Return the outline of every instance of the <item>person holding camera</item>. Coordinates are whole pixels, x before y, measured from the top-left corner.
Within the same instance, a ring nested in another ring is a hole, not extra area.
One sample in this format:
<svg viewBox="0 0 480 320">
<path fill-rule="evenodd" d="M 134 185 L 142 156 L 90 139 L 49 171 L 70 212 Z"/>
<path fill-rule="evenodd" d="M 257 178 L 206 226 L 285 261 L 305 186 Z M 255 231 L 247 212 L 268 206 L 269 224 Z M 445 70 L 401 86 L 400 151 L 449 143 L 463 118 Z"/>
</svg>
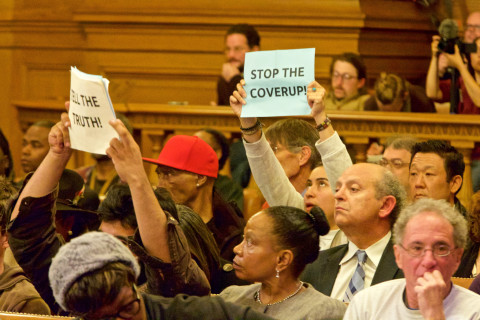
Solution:
<svg viewBox="0 0 480 320">
<path fill-rule="evenodd" d="M 478 47 L 480 44 L 480 37 L 475 40 L 477 47 L 476 52 L 468 53 L 462 55 L 457 44 L 455 44 L 453 54 L 444 53 L 449 67 L 454 68 L 459 72 L 458 84 L 461 92 L 461 96 L 456 107 L 456 113 L 463 114 L 480 114 L 480 54 Z M 438 59 L 440 51 L 438 47 L 441 39 L 437 34 L 432 39 L 431 48 L 432 52 L 432 56 L 426 79 L 426 93 L 428 97 L 434 100 L 442 102 L 446 102 L 450 100 L 450 92 L 451 80 L 439 80 Z"/>
</svg>

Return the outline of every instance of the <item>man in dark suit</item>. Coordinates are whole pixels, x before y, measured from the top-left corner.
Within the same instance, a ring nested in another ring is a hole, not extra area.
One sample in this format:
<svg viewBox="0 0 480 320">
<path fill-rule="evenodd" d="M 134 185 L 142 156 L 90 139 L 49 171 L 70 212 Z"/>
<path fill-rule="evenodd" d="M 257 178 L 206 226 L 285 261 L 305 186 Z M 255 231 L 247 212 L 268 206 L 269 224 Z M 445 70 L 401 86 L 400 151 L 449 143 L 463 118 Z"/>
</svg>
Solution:
<svg viewBox="0 0 480 320">
<path fill-rule="evenodd" d="M 349 243 L 320 252 L 318 259 L 306 268 L 302 276 L 302 280 L 312 284 L 316 289 L 325 294 L 340 300 L 349 301 L 356 292 L 371 285 L 387 280 L 404 277 L 396 264 L 391 241 L 391 227 L 402 208 L 406 197 L 405 191 L 396 177 L 385 168 L 375 164 L 356 164 L 348 168 L 343 172 L 338 172 L 340 165 L 339 160 L 347 151 L 339 138 L 326 114 L 323 99 L 326 91 L 316 82 L 311 82 L 308 87 L 307 93 L 309 105 L 312 109 L 311 114 L 316 123 L 320 138 L 316 145 L 322 157 L 323 164 L 329 178 L 330 183 L 336 185 L 334 218 L 337 225 L 347 236 Z"/>
<path fill-rule="evenodd" d="M 405 197 L 405 192 L 398 180 L 390 171 L 378 165 L 365 163 L 354 165 L 346 170 L 338 180 L 336 184 L 336 191 L 335 219 L 336 223 L 349 239 L 349 243 L 320 252 L 318 259 L 307 267 L 302 277 L 303 280 L 313 285 L 316 289 L 325 294 L 340 300 L 349 301 L 351 297 L 346 298 L 346 291 L 358 268 L 362 268 L 363 276 L 361 287 L 357 286 L 356 291 L 380 282 L 403 277 L 403 273 L 396 264 L 391 239 L 391 227 L 403 205 Z M 366 253 L 363 261 L 359 261 L 357 251 Z"/>
</svg>

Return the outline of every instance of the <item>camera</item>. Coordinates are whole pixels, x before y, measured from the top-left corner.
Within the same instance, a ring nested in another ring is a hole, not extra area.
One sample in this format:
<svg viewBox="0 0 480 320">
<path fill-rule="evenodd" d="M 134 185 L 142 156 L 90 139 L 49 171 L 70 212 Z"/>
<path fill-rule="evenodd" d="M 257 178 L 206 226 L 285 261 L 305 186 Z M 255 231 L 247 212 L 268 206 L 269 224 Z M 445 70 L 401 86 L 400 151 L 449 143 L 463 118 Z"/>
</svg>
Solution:
<svg viewBox="0 0 480 320">
<path fill-rule="evenodd" d="M 440 52 L 444 52 L 450 54 L 454 54 L 455 52 L 455 45 L 458 45 L 460 53 L 464 54 L 468 54 L 477 52 L 477 47 L 476 43 L 465 43 L 461 41 L 458 37 L 449 39 L 445 38 L 442 37 L 439 43 L 438 44 L 438 49 Z"/>
</svg>

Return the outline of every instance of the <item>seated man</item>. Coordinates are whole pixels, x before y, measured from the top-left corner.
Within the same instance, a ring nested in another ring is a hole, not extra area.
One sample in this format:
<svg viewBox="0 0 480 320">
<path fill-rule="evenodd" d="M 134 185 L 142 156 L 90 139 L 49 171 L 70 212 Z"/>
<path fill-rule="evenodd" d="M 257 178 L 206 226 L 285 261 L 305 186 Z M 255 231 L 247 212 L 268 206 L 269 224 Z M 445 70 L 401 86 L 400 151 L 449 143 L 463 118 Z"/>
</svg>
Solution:
<svg viewBox="0 0 480 320">
<path fill-rule="evenodd" d="M 364 63 L 359 55 L 352 53 L 343 53 L 345 54 L 335 56 L 330 66 L 331 86 L 330 90 L 325 99 L 325 105 L 327 110 L 338 110 L 359 111 L 363 110 L 364 104 L 369 97 L 366 90 L 366 68 Z"/>
<path fill-rule="evenodd" d="M 227 260 L 232 261 L 234 256 L 233 248 L 242 241 L 242 234 L 244 226 L 244 221 L 242 215 L 238 208 L 226 202 L 214 188 L 214 184 L 218 174 L 218 159 L 214 150 L 204 141 L 198 137 L 194 136 L 176 135 L 166 142 L 157 159 L 144 158 L 144 160 L 157 165 L 158 181 L 158 186 L 166 189 L 170 192 L 175 203 L 187 205 L 199 215 L 213 234 L 220 250 L 221 256 Z"/>
<path fill-rule="evenodd" d="M 246 24 L 236 24 L 229 28 L 225 36 L 225 55 L 226 61 L 222 67 L 222 73 L 217 82 L 217 92 L 218 98 L 217 105 L 221 106 L 225 106 L 229 105 L 229 97 L 235 89 L 237 84 L 243 77 L 243 71 L 245 59 L 245 53 L 252 51 L 258 51 L 260 48 L 260 37 L 257 31 L 253 26 Z"/>
<path fill-rule="evenodd" d="M 343 319 L 379 319 L 387 317 L 391 319 L 478 319 L 480 314 L 480 296 L 464 288 L 452 284 L 451 277 L 459 265 L 466 241 L 467 227 L 465 219 L 448 203 L 442 200 L 422 199 L 403 210 L 399 216 L 393 228 L 395 257 L 397 264 L 403 271 L 405 275 L 405 280 L 401 279 L 389 281 L 383 283 L 359 292 L 351 302 Z"/>
<path fill-rule="evenodd" d="M 22 166 L 24 172 L 28 173 L 36 170 L 48 152 L 49 148 L 48 139 L 48 135 L 50 131 L 51 127 L 53 127 L 54 123 L 50 121 L 43 120 L 34 123 L 28 128 L 23 137 L 22 146 L 21 166 Z"/>
<path fill-rule="evenodd" d="M 412 147 L 419 141 L 412 136 L 403 136 L 395 135 L 388 138 L 385 144 L 385 149 L 379 164 L 388 169 L 397 177 L 402 185 L 405 189 L 408 195 L 410 191 L 409 177 L 410 178 L 409 168 L 411 157 Z"/>
<path fill-rule="evenodd" d="M 420 142 L 414 145 L 412 149 L 412 156 L 410 166 L 410 195 L 412 202 L 422 198 L 442 199 L 447 201 L 459 211 L 465 218 L 467 213 L 465 208 L 456 197 L 462 186 L 465 167 L 463 155 L 445 141 L 435 140 L 429 140 L 424 142 Z"/>
</svg>

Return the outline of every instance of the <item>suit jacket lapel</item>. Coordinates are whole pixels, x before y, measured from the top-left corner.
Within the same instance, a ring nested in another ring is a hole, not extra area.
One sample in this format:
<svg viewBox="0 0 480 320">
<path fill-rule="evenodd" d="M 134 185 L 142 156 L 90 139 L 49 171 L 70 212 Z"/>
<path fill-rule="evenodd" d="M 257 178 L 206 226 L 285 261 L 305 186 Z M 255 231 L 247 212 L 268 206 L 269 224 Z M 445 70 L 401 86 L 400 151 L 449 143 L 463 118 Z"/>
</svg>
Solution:
<svg viewBox="0 0 480 320">
<path fill-rule="evenodd" d="M 321 275 L 322 279 L 321 286 L 322 290 L 319 290 L 326 295 L 330 296 L 336 279 L 340 268 L 340 262 L 347 252 L 348 250 L 348 244 L 336 247 L 340 249 L 333 253 L 326 259 L 323 274 Z"/>
<path fill-rule="evenodd" d="M 403 273 L 398 267 L 396 263 L 394 254 L 393 245 L 391 239 L 390 240 L 385 248 L 376 270 L 376 271 L 372 280 L 372 285 L 386 281 L 399 278 L 404 278 Z"/>
</svg>

